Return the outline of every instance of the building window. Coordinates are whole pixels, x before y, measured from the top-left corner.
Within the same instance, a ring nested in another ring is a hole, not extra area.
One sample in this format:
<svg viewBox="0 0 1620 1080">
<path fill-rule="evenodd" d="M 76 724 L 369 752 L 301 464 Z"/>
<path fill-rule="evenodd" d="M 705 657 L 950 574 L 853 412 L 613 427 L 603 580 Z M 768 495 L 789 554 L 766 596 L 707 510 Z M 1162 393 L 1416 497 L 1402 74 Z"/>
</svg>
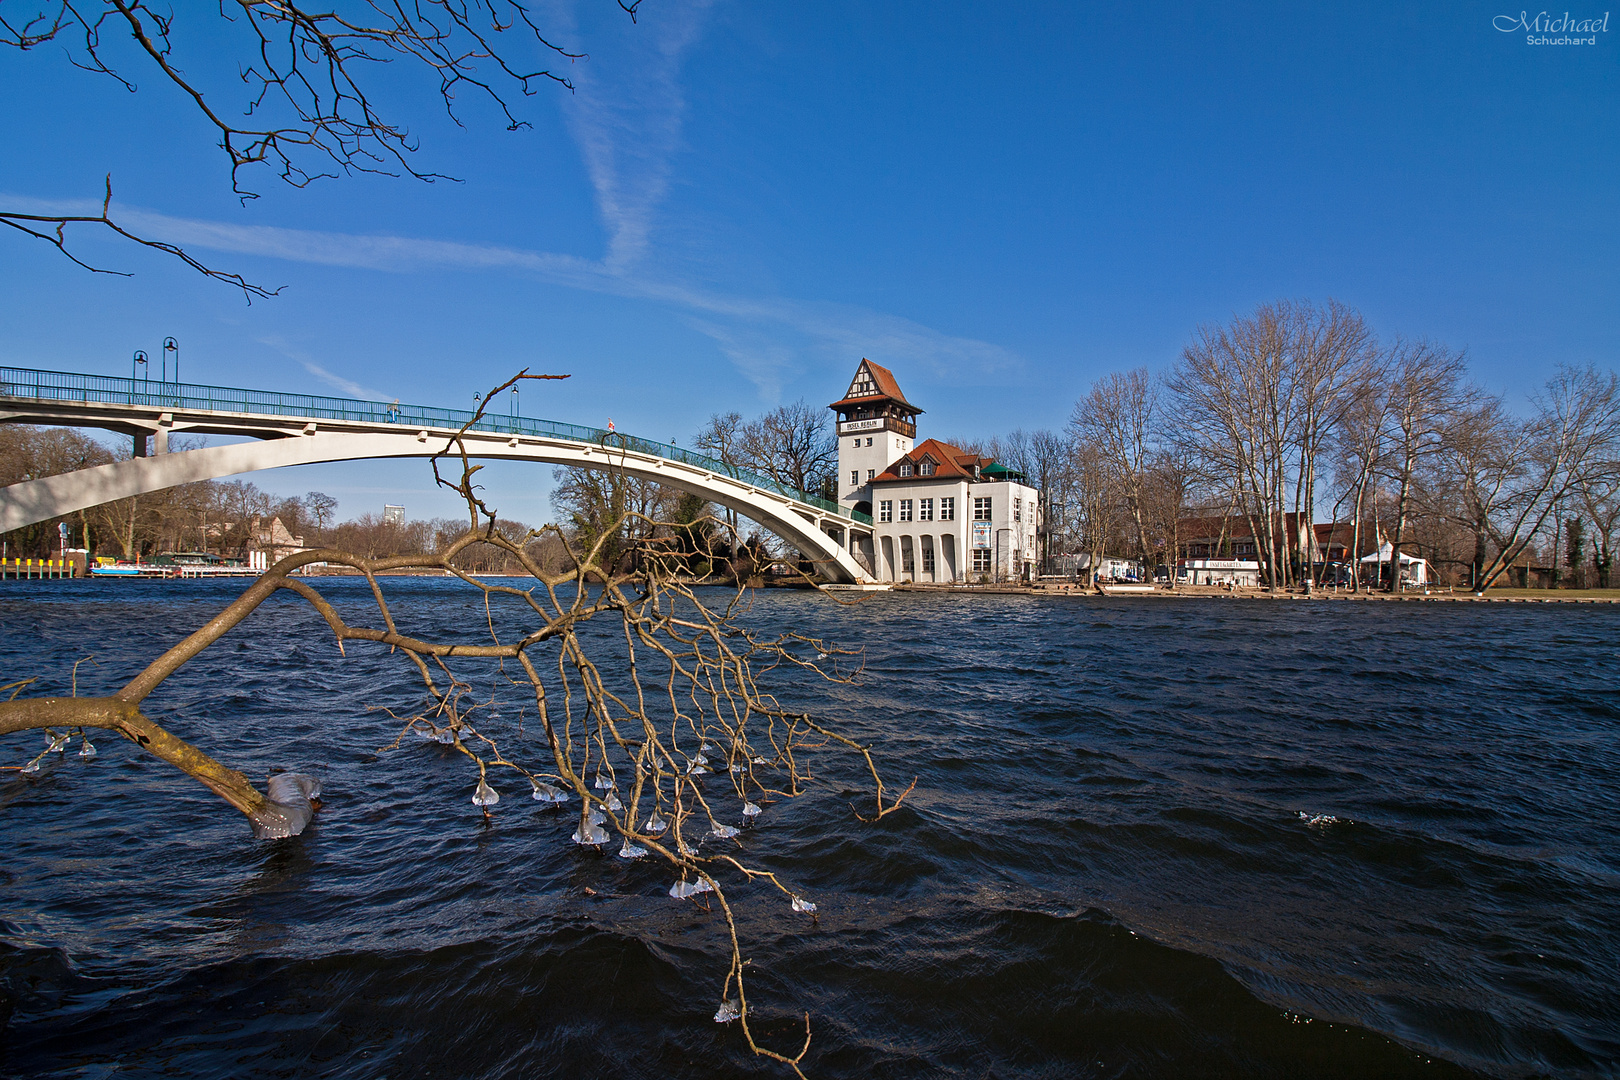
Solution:
<svg viewBox="0 0 1620 1080">
<path fill-rule="evenodd" d="M 875 476 L 875 469 L 868 469 L 866 472 L 866 478 L 868 482 L 872 481 Z"/>
<path fill-rule="evenodd" d="M 891 522 L 893 519 L 893 505 L 892 500 L 882 500 L 879 504 L 879 522 Z"/>
<path fill-rule="evenodd" d="M 873 446 L 874 442 L 873 438 L 869 437 L 865 439 L 865 445 L 869 447 Z"/>
<path fill-rule="evenodd" d="M 940 499 L 939 516 L 939 521 L 954 521 L 955 517 L 955 497 L 943 497 Z"/>
<path fill-rule="evenodd" d="M 861 439 L 857 438 L 853 440 L 853 447 L 858 449 L 861 445 Z"/>
<path fill-rule="evenodd" d="M 922 568 L 924 573 L 931 575 L 935 573 L 935 554 L 933 546 L 929 543 L 928 538 L 924 538 L 922 546 Z"/>
<path fill-rule="evenodd" d="M 1014 522 L 1018 522 L 1022 520 L 1021 512 L 1022 500 L 1014 498 L 1011 502 L 1012 510 L 1012 518 Z"/>
<path fill-rule="evenodd" d="M 988 572 L 991 568 L 991 551 L 987 548 L 974 548 L 973 553 L 973 561 L 972 565 L 975 572 Z"/>
<path fill-rule="evenodd" d="M 899 520 L 903 522 L 908 522 L 912 520 L 913 506 L 913 500 L 909 499 L 899 500 Z"/>
<path fill-rule="evenodd" d="M 925 477 L 935 475 L 936 465 L 934 461 L 925 458 L 920 465 L 920 474 Z"/>
<path fill-rule="evenodd" d="M 992 497 L 974 497 L 974 521 L 992 521 Z"/>
<path fill-rule="evenodd" d="M 918 500 L 918 521 L 932 521 L 934 500 L 930 498 Z"/>
<path fill-rule="evenodd" d="M 911 477 L 913 474 L 913 467 L 911 462 L 907 461 L 903 461 L 899 466 L 899 476 L 904 477 Z"/>
<path fill-rule="evenodd" d="M 915 574 L 914 554 L 912 545 L 908 542 L 909 538 L 902 538 L 902 572 L 908 574 Z"/>
<path fill-rule="evenodd" d="M 850 475 L 850 484 L 853 488 L 859 486 L 859 470 L 851 470 Z"/>
</svg>

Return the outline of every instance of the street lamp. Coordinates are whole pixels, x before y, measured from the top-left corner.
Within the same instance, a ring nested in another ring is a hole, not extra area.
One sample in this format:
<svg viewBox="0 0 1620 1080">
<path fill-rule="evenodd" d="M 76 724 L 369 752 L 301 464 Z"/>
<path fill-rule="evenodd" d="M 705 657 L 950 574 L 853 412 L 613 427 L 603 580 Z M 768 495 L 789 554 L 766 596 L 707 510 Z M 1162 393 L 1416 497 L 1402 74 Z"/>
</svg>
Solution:
<svg viewBox="0 0 1620 1080">
<path fill-rule="evenodd" d="M 174 381 L 178 384 L 178 360 L 179 346 L 176 338 L 169 336 L 163 340 L 163 366 L 166 380 L 168 355 L 172 352 L 174 355 Z"/>
<path fill-rule="evenodd" d="M 144 380 L 148 378 L 147 365 L 148 367 L 148 357 L 144 350 L 136 350 L 133 355 L 132 360 L 132 381 L 136 380 L 136 368 L 140 367 L 140 377 Z"/>
<path fill-rule="evenodd" d="M 519 400 L 519 387 L 514 384 L 511 389 L 511 415 L 514 420 L 520 415 Z"/>
</svg>

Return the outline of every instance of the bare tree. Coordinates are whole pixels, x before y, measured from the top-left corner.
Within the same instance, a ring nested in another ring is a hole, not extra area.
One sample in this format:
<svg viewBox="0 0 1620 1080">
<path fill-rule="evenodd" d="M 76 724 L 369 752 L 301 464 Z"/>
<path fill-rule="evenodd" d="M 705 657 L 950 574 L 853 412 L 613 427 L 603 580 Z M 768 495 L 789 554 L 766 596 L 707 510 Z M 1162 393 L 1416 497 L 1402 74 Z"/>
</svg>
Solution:
<svg viewBox="0 0 1620 1080">
<path fill-rule="evenodd" d="M 1072 490 L 1074 495 L 1073 522 L 1077 537 L 1087 552 L 1087 585 L 1095 586 L 1101 559 L 1107 552 L 1117 531 L 1121 487 L 1114 460 L 1095 444 L 1082 440 L 1073 443 Z"/>
<path fill-rule="evenodd" d="M 1620 532 L 1620 474 L 1590 478 L 1581 484 L 1581 504 L 1592 522 L 1590 535 L 1593 568 L 1597 577 L 1597 588 L 1610 589 L 1616 537 Z"/>
<path fill-rule="evenodd" d="M 649 528 L 649 523 L 673 517 L 678 495 L 676 490 L 614 470 L 599 470 L 571 467 L 561 467 L 553 471 L 557 484 L 551 495 L 552 506 L 564 517 L 571 540 L 585 547 L 602 546 L 601 562 L 613 565 L 640 552 L 638 541 L 648 538 L 635 530 Z"/>
<path fill-rule="evenodd" d="M 1454 410 L 1445 424 L 1433 487 L 1446 493 L 1455 508 L 1452 519 L 1469 533 L 1472 541 L 1468 581 L 1471 588 L 1479 589 L 1494 545 L 1500 551 L 1497 521 L 1521 500 L 1528 459 L 1528 427 L 1507 413 L 1504 403 L 1498 398 L 1481 398 Z"/>
<path fill-rule="evenodd" d="M 1106 460 L 1134 527 L 1136 549 L 1144 563 L 1150 556 L 1145 505 L 1149 471 L 1156 452 L 1158 413 L 1158 384 L 1143 367 L 1122 374 L 1113 372 L 1096 381 L 1088 395 L 1075 404 L 1068 427 L 1077 444 L 1089 446 Z"/>
<path fill-rule="evenodd" d="M 1366 392 L 1358 394 L 1331 435 L 1334 481 L 1342 494 L 1335 505 L 1333 517 L 1337 521 L 1340 507 L 1347 498 L 1351 504 L 1352 530 L 1350 549 L 1353 591 L 1360 591 L 1359 561 L 1364 542 L 1363 525 L 1385 450 L 1387 432 L 1386 425 L 1390 401 L 1381 372 L 1369 378 Z"/>
<path fill-rule="evenodd" d="M 1064 437 L 1048 429 L 1040 429 L 1030 433 L 1027 475 L 1039 491 L 1042 505 L 1040 537 L 1040 557 L 1044 573 L 1052 554 L 1052 538 L 1061 533 L 1063 515 L 1059 509 L 1065 497 L 1068 478 L 1073 459 L 1072 451 Z"/>
<path fill-rule="evenodd" d="M 1162 552 L 1172 586 L 1176 580 L 1176 568 L 1180 550 L 1180 524 L 1196 481 L 1196 472 L 1184 449 L 1171 444 L 1159 451 L 1149 463 L 1141 491 L 1143 515 L 1150 538 Z"/>
<path fill-rule="evenodd" d="M 1283 550 L 1290 440 L 1295 412 L 1291 404 L 1292 387 L 1288 370 L 1290 348 L 1286 313 L 1276 305 L 1264 305 L 1252 316 L 1234 319 L 1227 327 L 1200 326 L 1168 382 L 1173 418 L 1179 440 L 1189 447 L 1208 482 L 1228 491 L 1230 504 L 1247 519 L 1269 584 L 1274 588 L 1287 584 L 1287 560 Z"/>
<path fill-rule="evenodd" d="M 1498 550 L 1476 584 L 1476 592 L 1489 588 L 1528 547 L 1561 505 L 1588 485 L 1606 484 L 1620 476 L 1620 381 L 1612 371 L 1604 375 L 1593 368 L 1561 367 L 1534 401 L 1537 411 L 1525 431 L 1526 468 L 1514 498 L 1493 526 Z"/>
<path fill-rule="evenodd" d="M 1295 497 L 1296 548 L 1302 560 L 1302 576 L 1308 592 L 1313 580 L 1316 545 L 1314 530 L 1318 461 L 1325 447 L 1358 404 L 1378 388 L 1380 365 L 1372 335 L 1361 315 L 1332 298 L 1320 309 L 1306 302 L 1287 306 L 1291 337 L 1291 377 L 1298 416 L 1293 428 L 1298 457 Z"/>
<path fill-rule="evenodd" d="M 739 412 L 730 411 L 723 414 L 712 414 L 707 426 L 693 439 L 696 448 L 711 456 L 733 474 L 743 464 L 740 456 L 743 421 Z M 729 530 L 734 534 L 738 529 L 738 517 L 736 511 L 726 507 L 724 514 Z"/>
<path fill-rule="evenodd" d="M 312 520 L 316 530 L 316 539 L 325 532 L 327 525 L 332 519 L 338 501 L 324 492 L 312 491 L 304 496 L 303 503 Z"/>
<path fill-rule="evenodd" d="M 781 406 L 741 426 L 736 435 L 736 451 L 741 463 L 764 474 L 781 486 L 807 495 L 823 495 L 826 488 L 836 480 L 837 446 L 829 414 L 824 410 L 812 407 L 802 399 L 790 405 Z"/>
<path fill-rule="evenodd" d="M 1400 559 L 1410 514 L 1414 485 L 1419 472 L 1440 450 L 1451 415 L 1469 405 L 1476 395 L 1467 385 L 1465 356 L 1433 342 L 1397 340 L 1389 352 L 1389 393 L 1386 473 L 1395 489 L 1396 498 L 1390 557 L 1391 574 L 1386 590 L 1394 592 L 1400 589 Z"/>
</svg>

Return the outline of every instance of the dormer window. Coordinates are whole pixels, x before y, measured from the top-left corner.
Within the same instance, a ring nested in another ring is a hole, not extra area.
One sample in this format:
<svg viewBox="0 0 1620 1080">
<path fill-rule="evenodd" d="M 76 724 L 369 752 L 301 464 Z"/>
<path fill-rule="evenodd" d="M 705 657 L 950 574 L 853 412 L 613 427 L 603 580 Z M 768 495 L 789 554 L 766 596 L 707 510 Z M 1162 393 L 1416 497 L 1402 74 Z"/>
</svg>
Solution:
<svg viewBox="0 0 1620 1080">
<path fill-rule="evenodd" d="M 920 475 L 925 477 L 934 476 L 936 471 L 936 463 L 930 458 L 924 458 L 919 467 Z"/>
<path fill-rule="evenodd" d="M 898 474 L 902 477 L 911 477 L 913 474 L 913 464 L 909 461 L 903 461 L 899 467 Z"/>
</svg>

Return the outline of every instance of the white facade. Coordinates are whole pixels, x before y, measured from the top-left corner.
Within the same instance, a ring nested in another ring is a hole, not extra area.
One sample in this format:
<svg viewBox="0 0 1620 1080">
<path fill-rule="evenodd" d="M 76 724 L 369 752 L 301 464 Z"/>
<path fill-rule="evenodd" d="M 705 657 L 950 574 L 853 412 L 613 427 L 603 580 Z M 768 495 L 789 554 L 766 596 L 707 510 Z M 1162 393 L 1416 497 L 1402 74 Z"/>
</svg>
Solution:
<svg viewBox="0 0 1620 1080">
<path fill-rule="evenodd" d="M 1038 493 L 1032 488 L 1014 481 L 976 482 L 954 478 L 932 479 L 918 477 L 911 481 L 887 482 L 874 485 L 874 576 L 881 581 L 932 583 L 962 583 L 1016 579 L 1034 567 L 1040 514 Z"/>
<path fill-rule="evenodd" d="M 840 502 L 853 509 L 872 501 L 871 481 L 892 462 L 910 452 L 914 444 L 913 437 L 889 428 L 884 418 L 838 422 Z"/>
<path fill-rule="evenodd" d="M 1179 580 L 1185 584 L 1228 586 L 1255 588 L 1259 585 L 1260 567 L 1258 561 L 1233 559 L 1189 559 L 1183 563 Z"/>
</svg>

